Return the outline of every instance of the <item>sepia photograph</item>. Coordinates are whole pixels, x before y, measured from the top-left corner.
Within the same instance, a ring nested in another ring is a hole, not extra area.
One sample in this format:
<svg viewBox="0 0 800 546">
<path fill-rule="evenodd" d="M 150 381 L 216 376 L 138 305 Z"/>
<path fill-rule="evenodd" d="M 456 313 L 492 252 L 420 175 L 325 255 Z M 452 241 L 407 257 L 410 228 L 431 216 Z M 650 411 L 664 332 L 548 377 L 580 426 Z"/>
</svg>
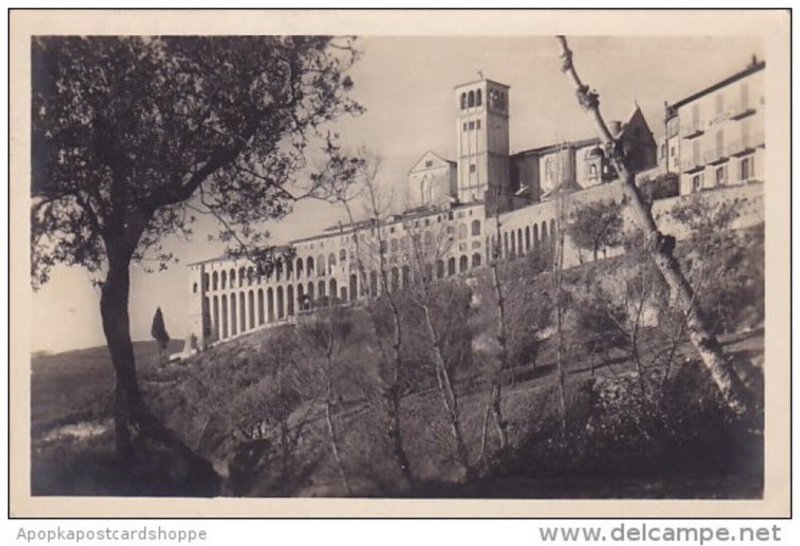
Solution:
<svg viewBox="0 0 800 546">
<path fill-rule="evenodd" d="M 560 24 L 498 30 L 517 14 L 506 12 L 220 12 L 224 26 L 213 12 L 123 12 L 23 13 L 11 45 L 25 67 L 13 75 L 25 92 L 12 93 L 12 120 L 27 124 L 22 144 L 11 147 L 23 175 L 10 179 L 16 219 L 12 232 L 12 307 L 24 306 L 24 334 L 11 332 L 12 366 L 11 460 L 22 504 L 104 499 L 118 516 L 130 514 L 120 500 L 318 499 L 322 502 L 431 501 L 474 502 L 520 501 L 509 514 L 537 515 L 543 501 L 748 501 L 788 507 L 788 268 L 788 122 L 772 118 L 788 109 L 788 44 L 765 38 L 768 32 L 788 38 L 789 16 L 782 12 L 720 12 L 721 29 L 707 13 L 675 12 L 688 22 L 684 31 L 643 33 L 611 23 L 626 13 L 580 12 L 575 19 L 602 32 L 570 28 L 571 12 L 525 12 L 522 20 L 545 16 Z M 628 15 L 657 28 L 661 14 L 642 12 Z M 766 22 L 755 34 L 742 31 L 754 14 Z M 210 517 L 224 515 L 206 504 L 192 504 Z M 82 14 L 97 18 L 80 32 Z M 489 515 L 473 503 L 470 515 Z M 676 513 L 695 516 L 689 504 Z"/>
</svg>

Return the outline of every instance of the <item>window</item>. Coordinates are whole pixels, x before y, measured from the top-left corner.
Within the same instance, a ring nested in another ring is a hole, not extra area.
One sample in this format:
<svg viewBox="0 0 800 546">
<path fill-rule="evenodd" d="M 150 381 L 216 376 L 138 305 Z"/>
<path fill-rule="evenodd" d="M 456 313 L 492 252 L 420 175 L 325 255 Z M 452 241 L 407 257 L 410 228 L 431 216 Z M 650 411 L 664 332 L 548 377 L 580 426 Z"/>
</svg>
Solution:
<svg viewBox="0 0 800 546">
<path fill-rule="evenodd" d="M 474 130 L 475 128 L 475 122 L 473 121 L 469 121 L 468 126 L 469 126 L 469 130 Z"/>
<path fill-rule="evenodd" d="M 702 188 L 703 182 L 703 178 L 702 173 L 698 174 L 697 174 L 692 177 L 692 190 L 693 192 L 697 192 L 701 190 Z"/>
<path fill-rule="evenodd" d="M 481 129 L 481 120 L 477 120 L 476 123 L 476 129 Z"/>
<path fill-rule="evenodd" d="M 700 125 L 700 116 L 699 105 L 695 104 L 692 108 L 692 129 L 698 129 Z"/>
<path fill-rule="evenodd" d="M 474 236 L 479 236 L 481 231 L 481 225 L 480 220 L 476 219 L 472 221 L 471 226 L 471 235 Z"/>
<path fill-rule="evenodd" d="M 721 186 L 726 184 L 727 180 L 727 167 L 725 165 L 718 167 L 715 171 L 715 182 L 717 186 Z"/>
<path fill-rule="evenodd" d="M 467 98 L 466 93 L 462 93 L 461 96 L 460 101 L 460 105 L 461 109 L 465 109 L 467 106 Z"/>
<path fill-rule="evenodd" d="M 740 108 L 743 110 L 748 109 L 750 104 L 749 97 L 749 91 L 747 82 L 742 82 L 740 89 L 740 103 L 741 101 Z"/>
<path fill-rule="evenodd" d="M 481 106 L 482 104 L 482 92 L 479 88 L 476 93 L 476 106 Z"/>
<path fill-rule="evenodd" d="M 475 173 L 476 171 L 476 165 L 474 164 L 470 164 L 469 169 L 470 173 Z"/>
<path fill-rule="evenodd" d="M 475 95 L 474 91 L 469 91 L 468 96 L 468 107 L 474 107 L 475 105 Z"/>
<path fill-rule="evenodd" d="M 433 166 L 433 161 L 431 160 L 426 160 L 425 165 L 426 168 L 429 168 Z"/>
<path fill-rule="evenodd" d="M 589 175 L 590 179 L 596 179 L 597 177 L 597 165 L 592 163 L 589 167 Z"/>
<path fill-rule="evenodd" d="M 745 119 L 741 121 L 741 128 L 742 146 L 746 148 L 750 146 L 750 123 L 751 125 L 750 119 Z"/>
<path fill-rule="evenodd" d="M 740 159 L 740 180 L 744 182 L 749 180 L 754 177 L 754 159 L 751 155 Z"/>
<path fill-rule="evenodd" d="M 465 133 L 468 129 L 468 125 L 467 122 L 464 122 L 463 125 L 463 130 Z"/>
<path fill-rule="evenodd" d="M 198 289 L 198 283 L 194 282 L 196 283 L 193 283 L 193 293 L 197 293 Z"/>
</svg>

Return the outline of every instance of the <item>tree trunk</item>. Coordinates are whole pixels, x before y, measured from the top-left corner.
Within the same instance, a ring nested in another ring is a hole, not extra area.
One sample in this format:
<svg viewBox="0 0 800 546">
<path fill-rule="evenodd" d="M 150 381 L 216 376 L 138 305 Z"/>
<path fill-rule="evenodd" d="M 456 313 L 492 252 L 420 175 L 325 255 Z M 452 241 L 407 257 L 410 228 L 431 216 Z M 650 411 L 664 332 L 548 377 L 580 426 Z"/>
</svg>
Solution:
<svg viewBox="0 0 800 546">
<path fill-rule="evenodd" d="M 341 457 L 337 432 L 333 420 L 333 402 L 332 367 L 331 356 L 327 355 L 327 360 L 326 397 L 325 413 L 327 426 L 331 443 L 331 450 L 344 487 L 348 496 L 352 495 L 350 483 Z"/>
<path fill-rule="evenodd" d="M 382 395 L 385 401 L 388 420 L 387 426 L 388 434 L 396 462 L 409 485 L 413 485 L 414 478 L 408 457 L 403 445 L 403 435 L 400 414 L 401 395 L 400 390 L 400 372 L 402 365 L 401 349 L 402 345 L 402 324 L 399 310 L 395 300 L 395 295 L 387 289 L 387 282 L 384 257 L 381 253 L 380 260 L 382 281 L 384 286 L 384 292 L 387 293 L 393 317 L 393 361 L 391 375 L 391 383 L 382 385 Z M 367 277 L 362 258 L 359 240 L 360 233 L 356 230 L 354 237 L 357 265 L 359 276 L 357 289 L 367 285 Z M 373 216 L 377 223 L 380 220 L 372 189 L 370 189 Z M 356 225 L 354 218 L 347 200 L 341 199 L 347 213 L 351 225 Z M 374 323 L 375 318 L 372 306 L 366 306 Z M 383 238 L 378 225 L 379 245 L 383 244 Z"/>
<path fill-rule="evenodd" d="M 142 434 L 162 444 L 180 456 L 189 470 L 192 488 L 199 494 L 217 494 L 219 489 L 219 478 L 210 462 L 195 453 L 153 415 L 143 401 L 138 384 L 135 359 L 130 333 L 130 323 L 128 306 L 130 283 L 129 260 L 110 258 L 106 279 L 102 287 L 100 304 L 103 327 L 116 377 L 115 396 L 115 427 L 117 452 L 126 462 L 132 453 L 132 445 L 130 437 L 130 425 L 138 425 Z"/>
<path fill-rule="evenodd" d="M 498 269 L 498 257 L 496 252 L 491 263 L 493 286 L 497 298 L 498 314 L 498 321 L 497 325 L 498 331 L 497 339 L 500 347 L 498 358 L 498 368 L 493 378 L 491 397 L 491 403 L 501 451 L 507 448 L 508 442 L 507 426 L 502 411 L 502 378 L 508 364 L 508 341 L 506 329 L 505 301 Z M 500 228 L 499 211 L 495 210 L 495 215 L 498 241 L 501 235 Z"/>
<path fill-rule="evenodd" d="M 733 369 L 732 363 L 726 359 L 721 346 L 696 303 L 693 290 L 672 253 L 675 241 L 674 237 L 666 236 L 660 232 L 650 211 L 645 204 L 636 185 L 633 173 L 628 169 L 622 149 L 611 134 L 599 110 L 599 99 L 597 93 L 590 91 L 589 86 L 582 83 L 573 65 L 572 54 L 564 36 L 558 36 L 563 63 L 562 69 L 571 79 L 575 87 L 578 100 L 582 107 L 590 113 L 602 143 L 610 153 L 610 158 L 622 182 L 622 190 L 644 233 L 647 241 L 647 250 L 672 293 L 678 297 L 688 316 L 687 329 L 689 336 L 728 407 L 736 416 L 750 413 L 752 406 L 748 393 Z"/>
<path fill-rule="evenodd" d="M 566 388 L 566 374 L 563 351 L 563 330 L 562 289 L 563 275 L 564 227 L 561 221 L 563 215 L 561 197 L 557 197 L 558 213 L 558 237 L 551 233 L 554 244 L 553 276 L 554 288 L 554 306 L 556 318 L 556 334 L 557 338 L 556 357 L 558 386 L 560 409 L 561 439 L 566 441 L 567 417 Z"/>
<path fill-rule="evenodd" d="M 463 436 L 458 409 L 458 400 L 451 381 L 442 352 L 440 341 L 432 322 L 429 309 L 426 304 L 423 308 L 427 330 L 433 344 L 436 373 L 440 392 L 450 423 L 451 432 L 456 444 L 456 452 L 458 460 L 464 469 L 468 480 L 472 475 L 472 470 L 469 460 L 469 456 Z"/>
</svg>

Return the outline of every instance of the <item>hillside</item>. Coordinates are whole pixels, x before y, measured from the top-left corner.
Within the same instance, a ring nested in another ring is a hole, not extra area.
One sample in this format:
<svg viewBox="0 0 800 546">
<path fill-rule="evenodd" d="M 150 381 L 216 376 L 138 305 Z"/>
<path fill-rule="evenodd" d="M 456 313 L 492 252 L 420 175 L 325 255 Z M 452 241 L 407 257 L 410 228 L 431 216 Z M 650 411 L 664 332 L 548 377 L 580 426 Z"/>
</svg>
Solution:
<svg viewBox="0 0 800 546">
<path fill-rule="evenodd" d="M 109 394 L 114 388 L 114 374 L 107 348 L 102 346 L 45 355 L 33 355 L 31 361 L 31 425 L 34 432 L 48 427 L 51 422 L 63 420 L 76 412 L 85 411 L 99 399 Z M 139 370 L 146 372 L 157 363 L 158 350 L 154 341 L 138 341 L 133 344 Z M 171 340 L 168 352 L 179 352 L 183 346 L 183 340 Z"/>
<path fill-rule="evenodd" d="M 556 346 L 548 306 L 550 275 L 534 259 L 517 260 L 503 266 L 502 279 L 506 287 L 510 368 L 502 376 L 502 409 L 510 444 L 501 453 L 486 405 L 497 354 L 491 343 L 495 321 L 491 304 L 470 308 L 471 293 L 491 301 L 483 278 L 472 288 L 457 279 L 438 284 L 431 310 L 454 388 L 469 470 L 454 455 L 452 425 L 443 409 L 430 344 L 412 292 L 400 299 L 403 330 L 400 411 L 402 442 L 416 483 L 404 483 L 387 432 L 385 390 L 391 327 L 385 297 L 355 308 L 334 308 L 303 319 L 296 325 L 256 331 L 214 347 L 180 363 L 152 367 L 154 344 L 138 346 L 141 387 L 152 409 L 196 451 L 211 461 L 225 482 L 223 494 L 240 496 L 601 497 L 753 498 L 761 495 L 763 444 L 760 424 L 731 422 L 695 352 L 682 333 L 682 322 L 645 265 L 632 254 L 588 263 L 564 273 L 568 294 L 563 355 L 566 374 L 565 419 L 560 417 Z M 34 431 L 33 482 L 40 494 L 96 493 L 180 494 L 186 490 L 165 454 L 145 443 L 129 477 L 115 471 L 108 394 L 112 383 L 110 367 L 100 351 L 50 357 L 33 365 L 34 413 L 40 426 Z M 701 249 L 683 245 L 679 253 L 690 275 L 716 281 L 698 294 L 713 316 L 727 354 L 735 360 L 737 373 L 763 407 L 763 232 L 756 230 L 716 244 L 715 257 L 700 264 Z M 625 329 L 631 319 L 616 303 L 641 297 L 631 339 Z M 609 311 L 623 323 L 616 326 L 603 318 Z M 331 448 L 331 422 L 336 428 L 336 451 Z M 330 395 L 325 392 L 327 370 L 332 370 Z"/>
</svg>

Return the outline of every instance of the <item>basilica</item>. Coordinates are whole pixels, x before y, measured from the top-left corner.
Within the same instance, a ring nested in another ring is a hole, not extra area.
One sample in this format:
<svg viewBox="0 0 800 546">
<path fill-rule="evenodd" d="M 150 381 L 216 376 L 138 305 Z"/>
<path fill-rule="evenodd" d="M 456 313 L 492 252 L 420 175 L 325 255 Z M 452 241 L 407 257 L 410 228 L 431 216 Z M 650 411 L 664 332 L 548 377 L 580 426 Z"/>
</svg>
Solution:
<svg viewBox="0 0 800 546">
<path fill-rule="evenodd" d="M 196 350 L 259 328 L 290 322 L 320 305 L 351 304 L 406 285 L 419 264 L 413 262 L 415 242 L 424 241 L 431 272 L 439 278 L 468 274 L 496 257 L 507 259 L 523 256 L 552 241 L 558 228 L 556 203 L 565 201 L 621 200 L 618 178 L 598 138 L 587 138 L 510 153 L 510 86 L 484 78 L 455 87 L 452 99 L 457 152 L 453 159 L 428 150 L 410 167 L 405 188 L 405 211 L 387 218 L 331 227 L 312 237 L 290 241 L 291 257 L 280 260 L 268 274 L 246 261 L 221 258 L 189 264 L 189 309 L 191 328 L 187 350 Z M 638 105 L 633 105 L 628 120 L 609 122 L 609 129 L 623 148 L 630 166 L 638 174 L 669 172 L 670 165 L 689 165 L 668 157 L 677 142 L 672 131 L 658 143 Z M 389 273 L 389 283 L 380 282 L 380 264 Z M 667 119 L 677 118 L 678 108 L 667 106 Z M 698 160 L 690 165 L 696 174 Z"/>
</svg>

